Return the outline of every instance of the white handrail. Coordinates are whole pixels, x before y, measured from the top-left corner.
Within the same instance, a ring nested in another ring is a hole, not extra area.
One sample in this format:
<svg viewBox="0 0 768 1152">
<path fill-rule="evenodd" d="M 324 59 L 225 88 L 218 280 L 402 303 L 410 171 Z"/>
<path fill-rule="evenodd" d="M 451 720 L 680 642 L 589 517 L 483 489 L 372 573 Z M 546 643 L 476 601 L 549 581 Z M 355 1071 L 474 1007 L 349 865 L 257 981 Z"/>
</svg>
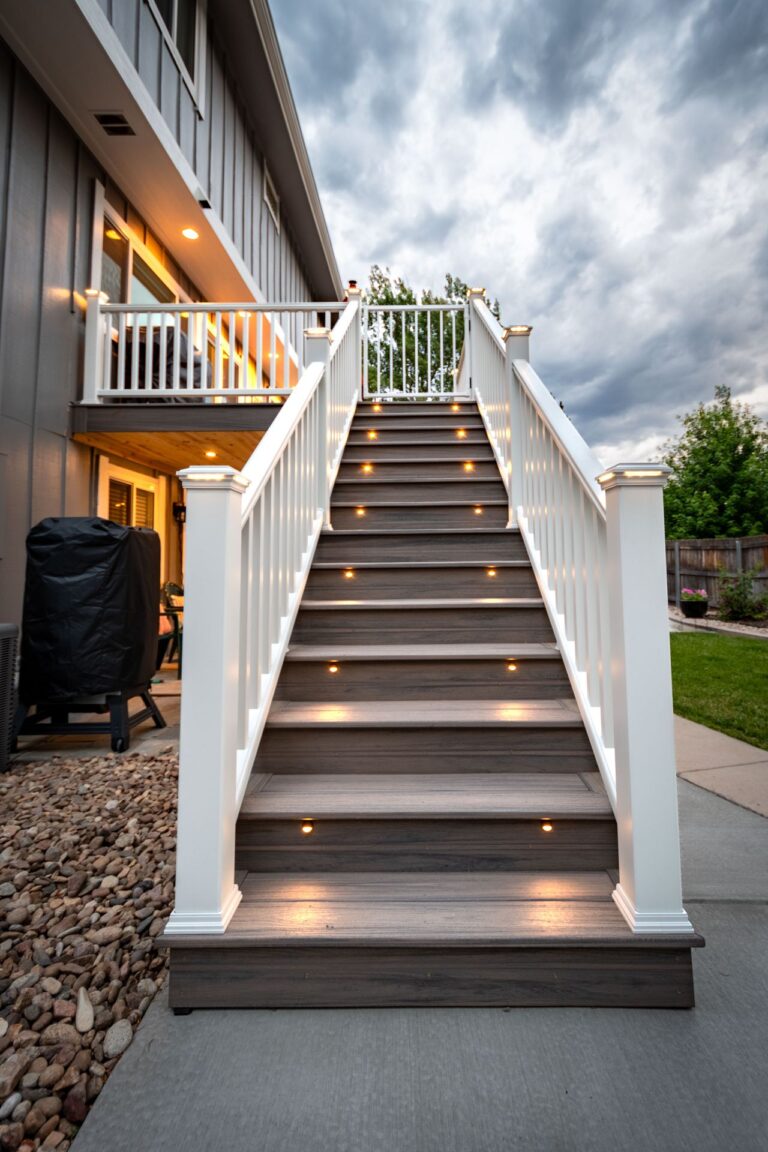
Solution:
<svg viewBox="0 0 768 1152">
<path fill-rule="evenodd" d="M 240 898 L 234 879 L 234 826 L 248 783 L 321 529 L 327 521 L 331 487 L 360 393 L 360 301 L 353 294 L 332 334 L 324 328 L 306 332 L 309 366 L 241 473 L 225 468 L 190 468 L 179 473 L 187 493 L 187 539 L 185 585 L 184 690 L 181 723 L 176 905 L 166 930 L 169 934 L 222 933 Z"/>
<path fill-rule="evenodd" d="M 258 304 L 253 302 L 146 304 L 109 303 L 98 292 L 88 294 L 86 317 L 86 355 L 83 402 L 182 400 L 214 402 L 260 403 L 275 397 L 287 397 L 303 373 L 302 338 L 304 329 L 320 324 L 329 327 L 345 305 L 334 302 L 287 302 Z"/>
<path fill-rule="evenodd" d="M 661 491 L 668 470 L 659 465 L 619 465 L 603 474 L 602 466 L 527 361 L 528 328 L 502 329 L 478 295 L 470 298 L 470 344 L 473 389 L 509 496 L 510 524 L 521 532 L 610 802 L 616 814 L 619 837 L 620 882 L 613 897 L 635 932 L 686 933 L 693 931 L 682 907 L 666 600 L 666 582 Z"/>
</svg>

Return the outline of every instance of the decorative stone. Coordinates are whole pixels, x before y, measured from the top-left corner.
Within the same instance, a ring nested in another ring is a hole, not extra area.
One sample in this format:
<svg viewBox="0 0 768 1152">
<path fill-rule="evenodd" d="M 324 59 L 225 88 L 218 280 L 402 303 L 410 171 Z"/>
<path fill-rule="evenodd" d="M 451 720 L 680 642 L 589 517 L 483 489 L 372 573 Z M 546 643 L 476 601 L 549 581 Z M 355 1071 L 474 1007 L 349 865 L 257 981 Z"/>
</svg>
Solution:
<svg viewBox="0 0 768 1152">
<path fill-rule="evenodd" d="M 0 1121 L 3 1121 L 10 1117 L 17 1105 L 21 1102 L 22 1098 L 20 1092 L 14 1092 L 0 1105 Z"/>
<path fill-rule="evenodd" d="M 63 1109 L 63 1114 L 66 1119 L 75 1124 L 81 1124 L 87 1115 L 88 1107 L 86 1099 L 85 1090 L 79 1086 L 73 1087 L 64 1100 Z"/>
<path fill-rule="evenodd" d="M 0 1067 L 0 1098 L 4 1098 L 12 1093 L 34 1058 L 25 1052 L 14 1052 Z"/>
<path fill-rule="evenodd" d="M 69 1020 L 75 1017 L 76 1013 L 76 1006 L 73 1001 L 63 1000 L 55 1000 L 52 1005 L 54 1018 L 58 1020 Z"/>
<path fill-rule="evenodd" d="M 104 1038 L 104 1055 L 107 1060 L 121 1055 L 131 1043 L 133 1036 L 132 1028 L 128 1020 L 123 1019 L 115 1022 L 108 1030 Z"/>
<path fill-rule="evenodd" d="M 79 895 L 86 883 L 88 878 L 85 872 L 80 871 L 72 874 L 67 881 L 67 896 L 74 897 Z"/>
<path fill-rule="evenodd" d="M 77 1006 L 76 1010 L 75 1025 L 79 1033 L 83 1034 L 88 1032 L 93 1028 L 94 1022 L 94 1009 L 89 997 L 88 993 L 85 987 L 81 987 L 78 992 Z"/>
<path fill-rule="evenodd" d="M 60 991 L 62 987 L 62 982 L 52 976 L 45 976 L 40 981 L 40 988 L 45 992 L 55 997 Z"/>
<path fill-rule="evenodd" d="M 65 1021 L 57 1021 L 46 1028 L 41 1037 L 41 1041 L 43 1045 L 69 1045 L 79 1049 L 81 1042 L 80 1035 L 72 1025 Z"/>
<path fill-rule="evenodd" d="M 15 1152 L 19 1147 L 24 1137 L 24 1128 L 22 1123 L 11 1123 L 5 1130 L 0 1137 L 0 1147 L 6 1152 Z"/>
</svg>

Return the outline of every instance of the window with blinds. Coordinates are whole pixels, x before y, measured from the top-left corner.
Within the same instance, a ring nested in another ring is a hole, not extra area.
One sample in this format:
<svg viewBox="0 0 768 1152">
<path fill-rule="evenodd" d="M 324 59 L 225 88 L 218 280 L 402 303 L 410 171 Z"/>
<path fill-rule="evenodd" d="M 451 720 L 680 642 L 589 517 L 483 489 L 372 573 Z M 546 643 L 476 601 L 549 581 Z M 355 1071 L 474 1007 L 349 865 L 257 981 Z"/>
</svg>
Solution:
<svg viewBox="0 0 768 1152">
<path fill-rule="evenodd" d="M 126 526 L 130 526 L 132 522 L 132 485 L 118 480 L 110 479 L 109 484 L 108 518 L 115 523 Z"/>
<path fill-rule="evenodd" d="M 135 492 L 135 509 L 133 526 L 144 528 L 154 528 L 154 494 L 148 490 L 136 487 Z"/>
</svg>

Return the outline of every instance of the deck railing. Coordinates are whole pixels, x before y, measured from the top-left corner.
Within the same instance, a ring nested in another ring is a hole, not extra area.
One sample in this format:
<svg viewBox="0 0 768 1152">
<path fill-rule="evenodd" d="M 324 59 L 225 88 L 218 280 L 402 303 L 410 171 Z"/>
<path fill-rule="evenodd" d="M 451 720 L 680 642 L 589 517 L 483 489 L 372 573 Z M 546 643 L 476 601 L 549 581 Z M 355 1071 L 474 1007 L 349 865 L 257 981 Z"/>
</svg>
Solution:
<svg viewBox="0 0 768 1152">
<path fill-rule="evenodd" d="M 674 933 L 693 931 L 682 905 L 666 591 L 662 489 L 669 469 L 659 464 L 620 464 L 606 472 L 529 364 L 527 327 L 502 329 L 480 297 L 470 295 L 470 345 L 473 390 L 509 495 L 510 525 L 520 529 L 618 824 L 620 880 L 613 897 L 635 932 Z"/>
<path fill-rule="evenodd" d="M 344 304 L 303 302 L 274 304 L 236 303 L 187 303 L 158 305 L 109 303 L 99 292 L 88 292 L 86 316 L 86 346 L 83 397 L 85 403 L 170 400 L 251 403 L 289 396 L 304 371 L 303 331 L 319 325 L 331 328 Z"/>
<path fill-rule="evenodd" d="M 360 392 L 361 372 L 360 300 L 354 292 L 334 329 L 312 328 L 305 335 L 306 370 L 241 473 L 229 468 L 193 467 L 179 473 L 187 495 L 184 694 L 181 720 L 176 902 L 167 933 L 222 933 L 240 898 L 234 878 L 234 829 L 321 529 L 328 522 L 330 493 Z"/>
<path fill-rule="evenodd" d="M 364 396 L 382 399 L 436 399 L 456 393 L 459 366 L 464 340 L 466 305 L 372 305 L 364 305 L 362 318 L 363 346 Z"/>
</svg>

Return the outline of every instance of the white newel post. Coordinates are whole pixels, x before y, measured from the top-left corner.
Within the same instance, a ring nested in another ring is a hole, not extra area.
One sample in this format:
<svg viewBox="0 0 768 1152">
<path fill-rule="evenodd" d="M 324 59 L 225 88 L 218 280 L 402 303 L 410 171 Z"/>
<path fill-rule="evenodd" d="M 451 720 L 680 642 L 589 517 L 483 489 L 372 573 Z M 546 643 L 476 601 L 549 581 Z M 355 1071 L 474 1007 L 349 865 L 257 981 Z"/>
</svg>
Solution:
<svg viewBox="0 0 768 1152">
<path fill-rule="evenodd" d="M 528 325 L 517 325 L 504 328 L 504 334 L 508 397 L 510 443 L 509 444 L 510 470 L 508 491 L 509 503 L 509 526 L 518 526 L 518 509 L 522 506 L 523 495 L 522 417 L 521 386 L 514 368 L 515 361 L 521 360 L 529 362 L 529 344 L 532 327 Z"/>
<path fill-rule="evenodd" d="M 86 301 L 84 363 L 83 403 L 98 403 L 98 392 L 103 386 L 102 378 L 105 358 L 103 345 L 104 329 L 101 306 L 108 302 L 108 296 L 97 289 L 87 289 L 85 293 Z"/>
<path fill-rule="evenodd" d="M 363 294 L 362 289 L 350 283 L 347 293 L 350 304 L 357 301 L 357 310 L 353 322 L 355 334 L 354 338 L 356 351 L 355 356 L 355 385 L 358 392 L 362 395 L 363 384 L 362 339 L 362 300 Z"/>
<path fill-rule="evenodd" d="M 304 360 L 305 366 L 318 361 L 324 365 L 323 375 L 318 387 L 319 412 L 317 454 L 317 507 L 322 510 L 323 528 L 327 530 L 331 528 L 330 517 L 329 469 L 330 465 L 330 406 L 331 402 L 329 372 L 331 331 L 324 327 L 304 329 Z"/>
<path fill-rule="evenodd" d="M 238 690 L 241 517 L 241 499 L 249 481 L 230 467 L 191 467 L 178 473 L 185 490 L 187 507 L 186 537 L 183 704 L 181 712 L 176 891 L 175 906 L 166 928 L 166 934 L 223 934 L 242 896 L 234 880 L 236 805 L 236 749 Z"/>
<path fill-rule="evenodd" d="M 639 934 L 680 934 L 694 931 L 682 904 L 682 894 L 667 598 L 663 490 L 670 469 L 658 464 L 618 464 L 597 478 L 606 494 L 608 586 L 614 703 L 619 879 L 613 898 L 632 929 Z"/>
<path fill-rule="evenodd" d="M 483 300 L 485 296 L 485 288 L 467 288 L 467 321 L 465 325 L 465 345 L 469 360 L 468 377 L 470 382 L 468 390 L 471 395 L 474 389 L 474 370 L 479 368 L 478 358 L 475 354 L 475 340 L 473 333 L 475 327 L 478 323 L 475 315 L 474 300 Z"/>
</svg>

